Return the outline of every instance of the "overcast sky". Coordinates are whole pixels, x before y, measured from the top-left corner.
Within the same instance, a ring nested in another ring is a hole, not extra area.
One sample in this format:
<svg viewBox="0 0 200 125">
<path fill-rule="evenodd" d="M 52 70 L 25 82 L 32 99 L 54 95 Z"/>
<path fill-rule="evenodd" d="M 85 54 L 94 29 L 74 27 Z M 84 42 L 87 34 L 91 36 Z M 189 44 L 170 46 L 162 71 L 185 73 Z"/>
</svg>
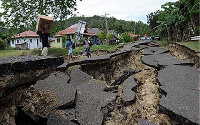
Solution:
<svg viewBox="0 0 200 125">
<path fill-rule="evenodd" d="M 118 19 L 121 19 L 131 21 L 142 21 L 146 23 L 147 22 L 147 18 L 146 15 L 157 10 L 161 9 L 161 5 L 162 5 L 167 2 L 174 2 L 178 0 L 83 0 L 81 1 L 77 1 L 77 9 L 78 9 L 76 13 L 79 16 L 83 15 L 86 16 L 100 15 L 99 16 L 105 15 L 105 13 L 109 13 L 108 17 L 110 17 L 112 16 Z"/>
</svg>

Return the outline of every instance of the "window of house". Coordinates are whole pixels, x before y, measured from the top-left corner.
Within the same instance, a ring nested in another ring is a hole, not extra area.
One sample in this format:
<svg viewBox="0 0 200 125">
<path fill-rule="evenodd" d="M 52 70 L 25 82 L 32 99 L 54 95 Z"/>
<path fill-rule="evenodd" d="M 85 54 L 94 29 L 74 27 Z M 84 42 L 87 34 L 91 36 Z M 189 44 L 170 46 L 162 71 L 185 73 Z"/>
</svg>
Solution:
<svg viewBox="0 0 200 125">
<path fill-rule="evenodd" d="M 39 40 L 37 38 L 37 45 L 39 45 Z"/>
<path fill-rule="evenodd" d="M 19 40 L 17 40 L 17 43 L 19 43 Z"/>
<path fill-rule="evenodd" d="M 32 43 L 32 39 L 30 39 L 30 43 Z"/>
<path fill-rule="evenodd" d="M 57 43 L 60 43 L 60 38 L 58 38 L 57 41 Z"/>
<path fill-rule="evenodd" d="M 12 40 L 12 44 L 14 44 L 14 40 Z"/>
<path fill-rule="evenodd" d="M 41 42 L 42 42 L 41 38 L 40 41 Z"/>
</svg>

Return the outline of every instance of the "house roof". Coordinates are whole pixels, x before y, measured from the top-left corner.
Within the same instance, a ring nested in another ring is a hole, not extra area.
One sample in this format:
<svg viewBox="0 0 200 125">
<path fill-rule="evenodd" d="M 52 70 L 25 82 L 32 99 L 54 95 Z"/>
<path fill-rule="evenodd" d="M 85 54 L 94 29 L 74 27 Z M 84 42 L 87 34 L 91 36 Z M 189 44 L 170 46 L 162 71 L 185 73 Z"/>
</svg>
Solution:
<svg viewBox="0 0 200 125">
<path fill-rule="evenodd" d="M 97 36 L 97 34 L 95 33 L 83 33 L 83 35 L 90 36 Z"/>
<path fill-rule="evenodd" d="M 108 30 L 108 33 L 110 33 L 116 36 L 118 35 L 116 33 L 115 30 Z"/>
<path fill-rule="evenodd" d="M 101 32 L 102 31 L 98 28 L 90 28 L 86 31 L 88 31 L 88 33 L 93 33 L 97 34 Z"/>
<path fill-rule="evenodd" d="M 72 25 L 64 30 L 58 32 L 55 36 L 59 36 L 67 34 L 67 35 L 74 34 L 75 34 L 77 27 L 78 24 L 73 24 L 75 25 Z"/>
<path fill-rule="evenodd" d="M 138 35 L 130 33 L 129 31 L 128 34 L 128 35 L 132 37 L 137 37 Z"/>
<path fill-rule="evenodd" d="M 33 31 L 29 31 L 31 30 L 27 31 L 11 36 L 13 37 L 11 38 L 18 38 L 31 37 L 39 37 L 39 35 L 37 35 L 37 33 Z"/>
</svg>

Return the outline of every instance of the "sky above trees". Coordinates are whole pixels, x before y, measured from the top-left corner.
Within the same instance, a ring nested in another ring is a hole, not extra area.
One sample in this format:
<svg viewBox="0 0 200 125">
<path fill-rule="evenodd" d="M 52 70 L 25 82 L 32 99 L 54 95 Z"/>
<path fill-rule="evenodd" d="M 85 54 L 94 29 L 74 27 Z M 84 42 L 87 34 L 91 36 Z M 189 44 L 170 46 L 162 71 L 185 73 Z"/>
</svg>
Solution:
<svg viewBox="0 0 200 125">
<path fill-rule="evenodd" d="M 108 17 L 112 17 L 112 16 L 118 19 L 121 19 L 129 21 L 142 21 L 145 23 L 147 23 L 147 19 L 146 15 L 157 10 L 161 9 L 161 5 L 162 5 L 167 2 L 174 2 L 178 0 L 83 0 L 81 1 L 77 1 L 77 12 L 74 12 L 79 16 L 83 16 L 81 15 L 87 16 L 91 16 L 96 15 L 101 16 L 105 14 L 106 13 L 104 12 L 109 13 Z"/>
</svg>

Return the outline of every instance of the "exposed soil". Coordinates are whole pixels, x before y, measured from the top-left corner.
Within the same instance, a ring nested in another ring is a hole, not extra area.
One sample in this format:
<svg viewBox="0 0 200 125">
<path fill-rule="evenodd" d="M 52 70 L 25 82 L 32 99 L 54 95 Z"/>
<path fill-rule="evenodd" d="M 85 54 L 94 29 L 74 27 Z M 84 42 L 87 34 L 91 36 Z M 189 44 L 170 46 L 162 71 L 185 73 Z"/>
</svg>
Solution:
<svg viewBox="0 0 200 125">
<path fill-rule="evenodd" d="M 171 124 L 169 118 L 164 114 L 159 113 L 158 104 L 159 106 L 159 101 L 160 99 L 163 95 L 158 92 L 159 84 L 156 78 L 157 74 L 157 70 L 151 67 L 144 65 L 141 61 L 141 54 L 144 50 L 143 51 L 139 51 L 138 53 L 131 55 L 130 59 L 132 63 L 127 67 L 125 68 L 133 68 L 138 70 L 141 71 L 135 74 L 135 79 L 138 86 L 137 89 L 136 97 L 133 99 L 134 103 L 130 105 L 126 106 L 121 103 L 121 99 L 120 96 L 122 92 L 122 86 L 121 84 L 118 88 L 118 94 L 119 96 L 116 102 L 114 111 L 110 113 L 110 117 L 108 117 L 104 123 L 104 125 L 136 125 L 138 124 L 136 120 L 134 119 L 139 118 L 147 119 L 150 121 L 154 123 L 163 124 Z"/>
<path fill-rule="evenodd" d="M 109 111 L 110 112 L 104 114 L 103 125 L 139 125 L 136 119 L 137 118 L 147 119 L 149 121 L 156 124 L 168 125 L 175 124 L 179 124 L 181 119 L 186 120 L 182 117 L 178 118 L 178 115 L 174 114 L 173 115 L 163 107 L 159 106 L 159 101 L 164 95 L 159 92 L 160 87 L 159 82 L 157 79 L 158 69 L 153 68 L 146 65 L 141 62 L 142 54 L 144 50 L 135 51 L 110 58 L 112 59 L 108 62 L 98 63 L 83 65 L 79 66 L 82 71 L 93 77 L 94 82 L 98 80 L 102 81 L 107 84 L 108 88 L 116 80 L 122 76 L 125 70 L 131 69 L 135 69 L 137 71 L 134 75 L 135 80 L 137 84 L 136 92 L 136 96 L 128 103 L 124 103 L 121 97 L 123 90 L 123 83 L 116 85 L 117 89 L 118 95 L 115 101 L 112 106 L 113 110 Z M 54 111 L 54 107 L 57 106 L 55 98 L 50 96 L 50 92 L 42 92 L 38 90 L 32 89 L 32 86 L 27 89 L 22 89 L 11 94 L 7 98 L 1 102 L 2 105 L 0 109 L 0 121 L 4 124 L 10 123 L 11 125 L 20 124 L 20 117 L 24 116 L 32 122 L 37 121 L 37 125 L 40 120 L 42 125 L 45 122 L 46 118 L 50 112 Z M 104 54 L 108 53 L 99 51 L 92 53 L 92 56 L 106 55 Z M 82 54 L 81 56 L 76 57 L 72 60 L 78 60 L 87 58 Z M 73 67 L 69 67 L 65 73 L 69 75 Z M 17 106 L 23 105 L 23 113 Z"/>
</svg>

